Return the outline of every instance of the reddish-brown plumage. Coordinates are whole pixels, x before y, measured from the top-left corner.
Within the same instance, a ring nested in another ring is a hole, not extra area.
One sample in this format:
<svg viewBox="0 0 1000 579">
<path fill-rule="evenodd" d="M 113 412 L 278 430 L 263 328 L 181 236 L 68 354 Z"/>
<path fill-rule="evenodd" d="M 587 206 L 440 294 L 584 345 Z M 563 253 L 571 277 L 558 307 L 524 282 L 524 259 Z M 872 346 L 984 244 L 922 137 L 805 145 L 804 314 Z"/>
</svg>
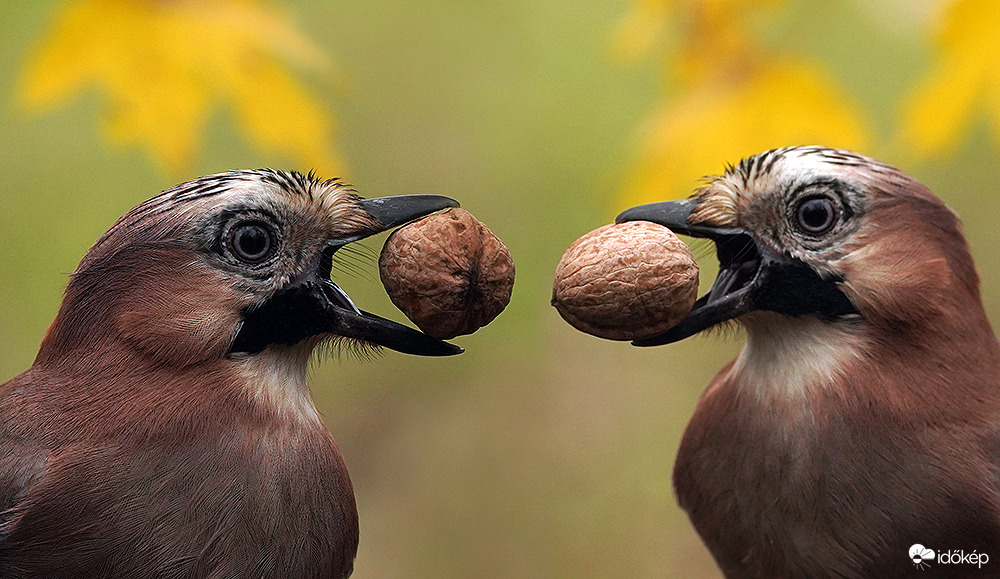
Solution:
<svg viewBox="0 0 1000 579">
<path fill-rule="evenodd" d="M 67 287 L 64 300 L 31 368 L 0 387 L 0 578 L 101 577 L 298 577 L 343 579 L 351 573 L 358 542 L 358 520 L 352 486 L 340 451 L 314 408 L 304 379 L 310 355 L 317 343 L 331 337 L 368 339 L 410 352 L 436 355 L 454 353 L 459 349 L 360 311 L 329 278 L 332 255 L 342 244 L 455 203 L 445 198 L 362 200 L 336 181 L 321 181 L 297 174 L 262 170 L 213 175 L 171 189 L 130 211 L 87 253 Z"/>
<path fill-rule="evenodd" d="M 991 393 L 988 408 L 966 402 L 950 404 L 951 408 L 933 408 L 939 394 L 921 400 L 921 390 L 946 389 L 969 375 L 928 383 L 925 368 L 886 375 L 885 368 L 909 366 L 913 355 L 929 356 L 926 351 L 879 355 L 848 370 L 846 378 L 798 400 L 759 399 L 751 393 L 765 384 L 745 384 L 726 367 L 708 387 L 684 436 L 675 465 L 674 480 L 680 502 L 727 577 L 913 577 L 914 568 L 905 555 L 912 544 L 993 554 L 1000 550 L 1000 487 L 997 483 L 997 393 Z M 938 568 L 927 576 L 970 577 L 969 567 Z M 899 384 L 907 382 L 918 386 L 909 392 L 900 392 Z M 988 388 L 981 376 L 968 383 Z M 960 390 L 953 395 L 959 399 L 970 392 Z"/>
<path fill-rule="evenodd" d="M 728 277 L 733 286 L 714 294 L 729 314 L 747 329 L 747 343 L 738 358 L 723 369 L 708 386 L 683 437 L 675 465 L 674 482 L 680 503 L 728 578 L 863 578 L 1000 576 L 1000 348 L 981 303 L 978 277 L 956 216 L 924 186 L 885 164 L 847 152 L 818 148 L 791 148 L 767 152 L 746 160 L 699 191 L 689 205 L 631 209 L 626 218 L 680 215 L 722 245 L 740 235 L 743 258 L 720 252 L 723 269 L 756 268 L 755 276 Z M 987 554 L 987 565 L 922 561 L 918 570 L 908 554 L 914 544 L 936 551 Z M 796 221 L 806 200 L 815 200 L 812 219 Z M 742 301 L 724 302 L 740 292 L 750 297 Z"/>
<path fill-rule="evenodd" d="M 0 412 L 6 419 L 5 453 L 15 464 L 0 462 L 5 477 L 4 524 L 0 550 L 0 577 L 131 577 L 146 576 L 345 577 L 350 571 L 357 546 L 358 524 L 351 484 L 339 450 L 323 424 L 292 421 L 247 400 L 238 375 L 227 361 L 176 369 L 159 365 L 117 343 L 99 355 L 113 364 L 82 367 L 78 357 L 36 366 L 4 386 Z"/>
</svg>

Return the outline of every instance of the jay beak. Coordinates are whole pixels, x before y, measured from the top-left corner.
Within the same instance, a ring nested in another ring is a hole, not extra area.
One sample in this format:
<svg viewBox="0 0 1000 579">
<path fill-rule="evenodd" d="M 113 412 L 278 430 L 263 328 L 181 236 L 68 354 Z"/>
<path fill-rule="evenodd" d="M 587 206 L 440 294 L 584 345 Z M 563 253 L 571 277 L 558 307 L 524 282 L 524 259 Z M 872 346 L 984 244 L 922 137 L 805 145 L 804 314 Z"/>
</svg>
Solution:
<svg viewBox="0 0 1000 579">
<path fill-rule="evenodd" d="M 322 181 L 296 173 L 260 170 L 232 172 L 204 177 L 166 191 L 133 209 L 105 234 L 83 258 L 32 367 L 0 387 L 0 577 L 347 577 L 352 569 L 358 541 L 358 519 L 351 483 L 341 454 L 312 403 L 305 381 L 312 349 L 325 340 L 358 341 L 412 354 L 436 356 L 459 353 L 460 348 L 360 310 L 330 278 L 334 252 L 346 244 L 458 204 L 447 197 L 427 195 L 363 199 L 337 181 Z"/>
<path fill-rule="evenodd" d="M 978 277 L 956 216 L 928 189 L 894 168 L 851 152 L 811 147 L 773 150 L 746 159 L 685 200 L 649 204 L 624 211 L 617 221 L 649 220 L 684 234 L 714 240 L 721 269 L 715 283 L 681 324 L 666 333 L 633 343 L 643 347 L 674 342 L 731 319 L 747 329 L 747 342 L 737 359 L 723 368 L 706 389 L 683 438 L 675 464 L 674 483 L 679 502 L 727 577 L 792 578 L 915 577 L 911 546 L 966 554 L 961 561 L 921 560 L 922 577 L 1000 575 L 1000 349 L 981 302 Z"/>
</svg>

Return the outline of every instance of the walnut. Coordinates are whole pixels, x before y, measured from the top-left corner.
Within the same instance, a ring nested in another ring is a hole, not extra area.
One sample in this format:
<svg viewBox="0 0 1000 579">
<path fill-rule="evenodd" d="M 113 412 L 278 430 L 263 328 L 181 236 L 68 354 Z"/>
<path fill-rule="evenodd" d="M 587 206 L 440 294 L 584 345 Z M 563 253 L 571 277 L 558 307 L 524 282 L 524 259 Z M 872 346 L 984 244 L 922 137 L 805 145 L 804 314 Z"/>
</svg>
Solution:
<svg viewBox="0 0 1000 579">
<path fill-rule="evenodd" d="M 557 267 L 554 281 L 552 304 L 567 322 L 579 330 L 603 338 L 615 340 L 632 340 L 646 338 L 663 332 L 678 324 L 692 308 L 697 296 L 698 282 L 698 268 L 689 249 L 672 231 L 660 225 L 644 221 L 634 221 L 600 227 L 578 239 L 566 250 Z"/>
<path fill-rule="evenodd" d="M 484 225 L 464 209 L 457 208 L 438 214 L 432 215 L 398 229 L 389 236 L 379 258 L 381 280 L 392 302 L 425 333 L 435 338 L 448 339 L 473 332 L 495 319 L 510 301 L 514 279 L 515 267 L 507 247 Z"/>
</svg>

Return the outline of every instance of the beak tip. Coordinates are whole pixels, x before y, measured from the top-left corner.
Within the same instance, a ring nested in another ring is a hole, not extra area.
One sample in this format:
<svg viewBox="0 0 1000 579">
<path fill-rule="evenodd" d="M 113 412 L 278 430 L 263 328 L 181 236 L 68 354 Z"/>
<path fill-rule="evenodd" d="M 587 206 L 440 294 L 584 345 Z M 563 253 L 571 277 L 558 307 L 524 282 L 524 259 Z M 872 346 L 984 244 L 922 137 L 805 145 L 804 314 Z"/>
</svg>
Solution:
<svg viewBox="0 0 1000 579">
<path fill-rule="evenodd" d="M 441 339 L 437 345 L 436 350 L 432 353 L 424 354 L 439 357 L 448 357 L 458 355 L 464 353 L 466 349 Z"/>
<path fill-rule="evenodd" d="M 615 223 L 618 224 L 636 220 L 635 216 L 634 218 L 636 208 L 630 208 L 618 214 L 615 219 Z"/>
</svg>

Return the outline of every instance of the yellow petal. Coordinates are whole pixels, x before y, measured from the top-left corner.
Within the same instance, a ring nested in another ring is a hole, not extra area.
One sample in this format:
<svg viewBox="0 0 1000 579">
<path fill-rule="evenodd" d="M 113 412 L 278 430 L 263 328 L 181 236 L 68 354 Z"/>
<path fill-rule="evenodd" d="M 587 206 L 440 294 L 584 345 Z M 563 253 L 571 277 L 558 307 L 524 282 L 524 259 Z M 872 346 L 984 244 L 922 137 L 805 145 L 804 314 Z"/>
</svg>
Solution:
<svg viewBox="0 0 1000 579">
<path fill-rule="evenodd" d="M 955 147 L 968 127 L 976 107 L 986 107 L 991 115 L 997 115 L 998 102 L 995 97 L 996 79 L 1000 78 L 1000 13 L 992 0 L 957 0 L 950 5 L 943 18 L 936 39 L 938 50 L 936 61 L 929 71 L 903 100 L 900 131 L 902 142 L 921 155 L 948 152 Z"/>
<path fill-rule="evenodd" d="M 709 83 L 689 92 L 679 99 L 662 106 L 645 129 L 645 142 L 637 165 L 627 181 L 622 202 L 626 206 L 689 195 L 703 176 L 719 172 L 726 162 L 732 162 L 767 149 L 790 145 L 820 144 L 838 147 L 864 149 L 870 139 L 867 124 L 849 98 L 820 70 L 805 62 L 770 62 L 738 81 Z"/>
<path fill-rule="evenodd" d="M 99 34 L 103 24 L 100 2 L 75 2 L 67 5 L 54 21 L 25 63 L 17 91 L 19 105 L 31 110 L 37 110 L 61 104 L 70 98 L 87 84 L 98 77 L 97 64 L 98 54 L 101 50 L 101 41 Z"/>
<path fill-rule="evenodd" d="M 186 172 L 197 153 L 205 120 L 216 105 L 232 103 L 249 139 L 264 149 L 283 151 L 297 162 L 332 173 L 341 165 L 332 145 L 333 120 L 321 102 L 291 75 L 289 64 L 326 73 L 332 68 L 329 59 L 292 25 L 289 18 L 254 0 L 81 0 L 66 6 L 27 65 L 19 98 L 28 109 L 56 106 L 93 85 L 106 98 L 105 129 L 113 142 L 141 147 L 165 170 L 177 174 Z"/>
<path fill-rule="evenodd" d="M 903 99 L 902 125 L 902 138 L 904 143 L 921 155 L 946 152 L 954 147 L 962 133 L 967 127 L 973 106 L 984 79 L 979 70 L 981 66 L 974 62 L 960 60 L 945 66 L 939 66 L 928 74 L 912 92 Z"/>
<path fill-rule="evenodd" d="M 259 61 L 238 71 L 231 77 L 229 85 L 240 123 L 252 140 L 264 149 L 288 154 L 307 163 L 309 169 L 314 169 L 321 174 L 334 176 L 342 169 L 332 149 L 333 119 L 324 111 L 323 106 L 292 78 L 284 69 L 272 62 Z"/>
</svg>

